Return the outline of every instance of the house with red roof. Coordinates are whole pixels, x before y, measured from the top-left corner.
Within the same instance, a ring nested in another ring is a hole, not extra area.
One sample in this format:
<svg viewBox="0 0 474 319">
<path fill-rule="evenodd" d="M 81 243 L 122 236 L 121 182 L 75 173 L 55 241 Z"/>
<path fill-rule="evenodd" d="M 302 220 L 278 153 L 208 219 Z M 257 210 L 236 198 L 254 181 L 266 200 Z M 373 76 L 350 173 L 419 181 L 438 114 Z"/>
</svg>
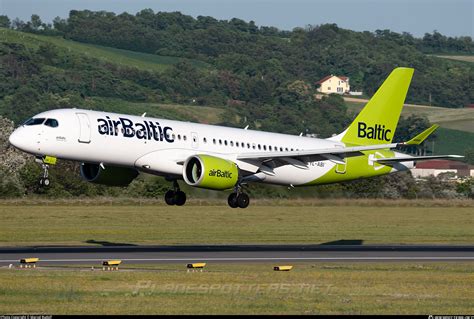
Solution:
<svg viewBox="0 0 474 319">
<path fill-rule="evenodd" d="M 447 173 L 449 172 L 454 173 L 457 178 L 470 177 L 474 177 L 474 165 L 470 165 L 461 162 L 448 160 L 430 160 L 432 161 L 420 162 L 416 163 L 415 168 L 411 170 L 412 174 L 415 178 L 425 178 L 431 176 L 437 176 L 442 173 Z"/>
<path fill-rule="evenodd" d="M 315 83 L 317 87 L 317 91 L 321 93 L 329 94 L 333 93 L 340 94 L 345 94 L 350 92 L 350 86 L 348 77 L 342 76 L 328 75 Z"/>
</svg>

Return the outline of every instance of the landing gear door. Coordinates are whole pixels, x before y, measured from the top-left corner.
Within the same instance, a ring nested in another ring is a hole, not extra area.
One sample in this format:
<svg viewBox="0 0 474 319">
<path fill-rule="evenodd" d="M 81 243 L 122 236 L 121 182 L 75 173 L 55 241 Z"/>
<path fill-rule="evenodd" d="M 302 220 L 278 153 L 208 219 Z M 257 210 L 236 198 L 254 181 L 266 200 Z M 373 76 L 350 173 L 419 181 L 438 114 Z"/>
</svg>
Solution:
<svg viewBox="0 0 474 319">
<path fill-rule="evenodd" d="M 198 134 L 194 132 L 191 133 L 192 143 L 192 147 L 195 149 L 197 149 L 199 145 L 197 144 L 199 144 L 198 139 Z"/>
<path fill-rule="evenodd" d="M 339 174 L 344 174 L 346 173 L 347 163 L 347 158 L 345 157 L 343 157 L 343 159 L 341 155 L 341 160 L 342 159 L 344 163 L 337 163 L 335 167 L 335 172 Z M 337 149 L 338 148 L 343 148 L 343 146 L 339 145 L 335 145 Z M 341 154 L 343 155 L 345 154 Z"/>
<path fill-rule="evenodd" d="M 78 141 L 81 143 L 90 143 L 91 139 L 91 131 L 90 122 L 87 114 L 85 113 L 76 113 L 76 115 L 79 121 L 79 136 Z"/>
</svg>

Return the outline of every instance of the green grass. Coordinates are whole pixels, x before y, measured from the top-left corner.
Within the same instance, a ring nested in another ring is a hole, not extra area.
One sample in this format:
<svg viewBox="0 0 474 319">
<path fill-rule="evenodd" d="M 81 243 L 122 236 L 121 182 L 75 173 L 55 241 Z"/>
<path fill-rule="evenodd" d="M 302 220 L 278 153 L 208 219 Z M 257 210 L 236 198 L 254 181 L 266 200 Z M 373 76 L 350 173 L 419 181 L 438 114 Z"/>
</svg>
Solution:
<svg viewBox="0 0 474 319">
<path fill-rule="evenodd" d="M 127 271 L 125 264 L 122 271 L 115 272 L 60 270 L 34 270 L 0 269 L 0 313 L 71 314 L 433 314 L 462 314 L 474 312 L 474 300 L 472 264 L 464 263 L 403 263 L 383 264 L 371 263 L 349 264 L 330 263 L 324 264 L 296 264 L 292 272 L 273 272 L 271 264 L 238 265 L 224 264 L 209 264 L 203 273 L 186 273 L 184 265 L 162 265 L 149 267 L 148 271 Z"/>
<path fill-rule="evenodd" d="M 210 124 L 215 124 L 221 122 L 223 114 L 227 111 L 225 109 L 217 107 L 190 105 L 174 104 L 152 103 L 145 103 L 131 102 L 119 99 L 109 98 L 93 97 L 87 99 L 88 108 L 104 111 L 122 113 L 136 115 L 140 115 L 146 112 L 148 116 L 158 117 L 163 118 L 176 120 L 196 122 Z"/>
<path fill-rule="evenodd" d="M 464 201 L 467 207 L 416 207 L 416 202 L 405 201 L 405 206 L 390 206 L 390 201 L 385 201 L 381 208 L 376 201 L 359 206 L 357 201 L 347 201 L 341 207 L 324 201 L 317 206 L 311 206 L 311 201 L 302 201 L 301 205 L 290 206 L 276 200 L 271 207 L 263 201 L 260 205 L 253 204 L 245 210 L 233 210 L 226 206 L 200 205 L 198 201 L 183 207 L 171 207 L 163 205 L 129 205 L 125 204 L 105 205 L 81 205 L 70 203 L 66 205 L 46 205 L 38 202 L 34 205 L 13 205 L 6 203 L 0 206 L 0 246 L 15 245 L 87 245 L 89 241 L 106 241 L 112 243 L 143 244 L 167 244 L 171 245 L 192 244 L 295 243 L 316 244 L 341 240 L 362 240 L 364 244 L 375 243 L 392 244 L 470 244 L 474 243 L 474 209 L 472 201 Z"/>
<path fill-rule="evenodd" d="M 443 128 L 439 128 L 436 133 L 438 137 L 435 143 L 435 154 L 454 154 L 463 155 L 466 148 L 470 148 L 474 149 L 474 133 L 471 133 L 459 130 L 449 129 Z"/>
<path fill-rule="evenodd" d="M 65 39 L 61 37 L 56 37 L 32 34 L 12 30 L 3 28 L 0 28 L 0 40 L 11 43 L 19 43 L 31 48 L 38 48 L 41 44 L 50 43 L 69 51 L 112 63 L 130 67 L 135 67 L 144 70 L 151 70 L 161 72 L 172 65 L 182 61 L 189 61 L 197 67 L 209 68 L 209 65 L 200 61 L 174 57 L 143 53 L 90 44 L 82 43 Z"/>
</svg>

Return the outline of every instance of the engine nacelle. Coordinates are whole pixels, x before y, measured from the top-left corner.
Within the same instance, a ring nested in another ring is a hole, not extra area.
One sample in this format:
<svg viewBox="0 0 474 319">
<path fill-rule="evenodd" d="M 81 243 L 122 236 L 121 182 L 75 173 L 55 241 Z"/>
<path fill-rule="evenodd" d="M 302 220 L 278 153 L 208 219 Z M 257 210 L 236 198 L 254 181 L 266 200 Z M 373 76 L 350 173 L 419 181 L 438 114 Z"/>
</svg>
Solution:
<svg viewBox="0 0 474 319">
<path fill-rule="evenodd" d="M 195 155 L 188 158 L 183 165 L 183 180 L 189 185 L 202 188 L 217 190 L 222 190 L 229 189 L 235 186 L 239 179 L 239 171 L 238 167 L 234 162 L 220 158 L 208 155 Z"/>
<path fill-rule="evenodd" d="M 80 170 L 81 175 L 83 179 L 89 182 L 111 186 L 127 186 L 137 177 L 139 173 L 136 169 L 130 168 L 113 166 L 109 166 L 102 168 L 100 164 L 82 163 Z"/>
</svg>

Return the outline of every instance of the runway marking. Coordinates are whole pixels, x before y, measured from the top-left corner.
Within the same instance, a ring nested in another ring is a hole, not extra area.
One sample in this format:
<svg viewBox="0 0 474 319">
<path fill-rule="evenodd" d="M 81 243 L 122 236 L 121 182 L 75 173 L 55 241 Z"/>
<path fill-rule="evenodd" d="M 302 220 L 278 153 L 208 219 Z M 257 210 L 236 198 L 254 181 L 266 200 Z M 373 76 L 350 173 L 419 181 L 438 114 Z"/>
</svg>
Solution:
<svg viewBox="0 0 474 319">
<path fill-rule="evenodd" d="M 119 258 L 123 261 L 189 261 L 193 260 L 210 261 L 262 261 L 269 260 L 267 261 L 278 260 L 316 260 L 314 261 L 323 260 L 474 260 L 474 257 L 465 256 L 443 257 L 405 257 L 400 257 L 267 257 L 245 258 L 168 258 L 131 258 L 129 259 Z M 100 259 L 40 259 L 40 262 L 102 262 L 105 258 Z M 20 260 L 16 259 L 14 260 L 0 260 L 0 263 L 17 262 Z"/>
</svg>

